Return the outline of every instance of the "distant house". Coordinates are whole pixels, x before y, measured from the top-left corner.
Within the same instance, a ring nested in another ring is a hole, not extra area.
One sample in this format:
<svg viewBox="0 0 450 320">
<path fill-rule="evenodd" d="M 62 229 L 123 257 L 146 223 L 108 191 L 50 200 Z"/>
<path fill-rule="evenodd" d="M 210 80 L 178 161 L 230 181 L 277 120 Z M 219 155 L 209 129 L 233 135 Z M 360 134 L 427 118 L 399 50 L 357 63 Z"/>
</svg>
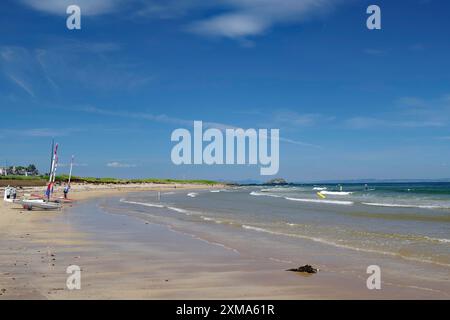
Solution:
<svg viewBox="0 0 450 320">
<path fill-rule="evenodd" d="M 26 167 L 22 166 L 10 166 L 6 168 L 0 168 L 0 175 L 12 175 L 31 176 L 35 176 L 39 175 L 39 172 L 34 164 L 30 164 L 30 165 Z"/>
</svg>

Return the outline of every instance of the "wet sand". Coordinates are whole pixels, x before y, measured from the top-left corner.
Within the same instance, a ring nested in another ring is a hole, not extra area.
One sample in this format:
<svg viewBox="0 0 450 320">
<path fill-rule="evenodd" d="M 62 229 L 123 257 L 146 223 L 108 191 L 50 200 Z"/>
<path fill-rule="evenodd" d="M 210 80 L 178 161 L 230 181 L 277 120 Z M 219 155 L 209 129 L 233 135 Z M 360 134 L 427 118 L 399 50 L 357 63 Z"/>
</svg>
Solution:
<svg viewBox="0 0 450 320">
<path fill-rule="evenodd" d="M 146 190 L 150 192 L 174 186 L 160 186 L 109 188 L 101 190 L 75 188 L 70 197 L 81 201 L 66 206 L 63 211 L 26 211 L 4 202 L 0 206 L 0 299 L 373 299 L 391 299 L 450 298 L 439 292 L 425 292 L 411 288 L 389 288 L 382 290 L 367 290 L 364 273 L 353 276 L 324 271 L 308 276 L 286 272 L 286 264 L 280 261 L 271 261 L 248 254 L 244 254 L 166 226 L 152 223 L 131 216 L 107 213 L 102 208 L 111 198 L 116 200 L 126 192 Z M 81 269 L 81 290 L 67 290 L 66 285 L 66 267 L 77 264 Z M 185 189 L 206 188 L 203 186 L 178 186 Z"/>
</svg>

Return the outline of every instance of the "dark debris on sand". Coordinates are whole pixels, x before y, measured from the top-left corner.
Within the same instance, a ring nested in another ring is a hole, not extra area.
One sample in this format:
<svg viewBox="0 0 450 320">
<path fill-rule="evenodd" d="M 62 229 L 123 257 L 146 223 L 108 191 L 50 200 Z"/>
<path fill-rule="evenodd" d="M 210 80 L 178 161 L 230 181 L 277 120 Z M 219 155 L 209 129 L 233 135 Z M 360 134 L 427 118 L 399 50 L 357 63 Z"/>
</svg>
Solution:
<svg viewBox="0 0 450 320">
<path fill-rule="evenodd" d="M 298 267 L 300 268 L 289 269 L 285 271 L 298 272 L 312 274 L 314 274 L 318 272 L 318 269 L 315 268 L 310 265 L 306 265 L 302 266 Z"/>
</svg>

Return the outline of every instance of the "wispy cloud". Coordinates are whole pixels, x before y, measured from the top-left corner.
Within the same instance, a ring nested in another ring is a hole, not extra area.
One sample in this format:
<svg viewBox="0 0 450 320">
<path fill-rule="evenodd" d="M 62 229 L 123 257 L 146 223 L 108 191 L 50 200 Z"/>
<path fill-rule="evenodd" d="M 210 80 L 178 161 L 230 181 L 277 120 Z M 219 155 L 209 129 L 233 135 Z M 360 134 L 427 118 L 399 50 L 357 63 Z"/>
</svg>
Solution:
<svg viewBox="0 0 450 320">
<path fill-rule="evenodd" d="M 1 129 L 0 134 L 7 136 L 18 136 L 35 138 L 46 137 L 57 137 L 66 136 L 74 132 L 80 131 L 80 129 L 70 128 L 59 129 L 49 128 L 25 128 L 23 129 Z"/>
<path fill-rule="evenodd" d="M 87 42 L 75 40 L 57 38 L 57 41 L 47 44 L 43 44 L 39 47 L 31 48 L 12 46 L 0 46 L 0 71 L 3 76 L 29 96 L 33 98 L 47 97 L 59 94 L 60 90 L 76 87 L 82 90 L 99 92 L 97 90 L 110 91 L 134 91 L 147 86 L 150 82 L 154 80 L 155 76 L 144 69 L 140 65 L 129 63 L 126 57 L 117 58 L 116 52 L 121 51 L 121 46 L 113 42 Z"/>
<path fill-rule="evenodd" d="M 72 165 L 74 166 L 72 167 L 86 167 L 89 165 L 86 163 L 75 163 L 75 161 Z M 71 164 L 69 163 L 58 163 L 58 167 L 70 167 Z"/>
<path fill-rule="evenodd" d="M 381 49 L 367 48 L 363 50 L 364 53 L 373 56 L 383 56 L 387 55 L 388 51 L 383 49 Z"/>
<path fill-rule="evenodd" d="M 424 121 L 416 120 L 393 120 L 377 118 L 369 117 L 354 117 L 345 121 L 345 124 L 349 127 L 355 129 L 361 129 L 381 127 L 411 128 L 430 127 L 442 127 L 446 125 L 446 123 L 442 121 L 422 120 Z"/>
<path fill-rule="evenodd" d="M 274 122 L 280 125 L 294 127 L 301 127 L 310 126 L 318 124 L 323 124 L 330 121 L 334 120 L 336 118 L 333 116 L 320 114 L 318 113 L 303 113 L 303 114 L 296 112 L 287 110 L 280 110 L 274 114 L 272 118 Z"/>
<path fill-rule="evenodd" d="M 118 161 L 113 161 L 106 164 L 107 167 L 116 168 L 132 168 L 138 166 L 134 164 L 133 164 L 117 162 Z"/>
<path fill-rule="evenodd" d="M 138 112 L 116 111 L 111 111 L 94 107 L 85 107 L 83 108 L 78 108 L 77 110 L 82 112 L 93 113 L 100 115 L 121 117 L 145 120 L 167 124 L 179 126 L 191 127 L 194 120 L 190 120 L 173 117 L 168 116 L 163 114 L 159 115 L 156 115 L 148 113 Z M 238 129 L 239 127 L 232 125 L 222 123 L 218 122 L 204 121 L 202 125 L 206 128 L 215 128 L 223 131 L 227 129 Z M 320 146 L 297 140 L 289 139 L 280 137 L 278 141 L 301 146 L 316 147 L 320 148 Z"/>
<path fill-rule="evenodd" d="M 427 102 L 422 99 L 417 97 L 410 96 L 408 97 L 403 97 L 399 99 L 398 98 L 398 102 L 401 106 L 408 107 L 421 107 L 419 108 L 425 107 L 427 106 Z"/>
<path fill-rule="evenodd" d="M 9 75 L 9 78 L 17 85 L 32 97 L 34 98 L 35 96 L 35 94 L 29 85 L 24 81 L 13 75 Z"/>
<path fill-rule="evenodd" d="M 346 126 L 355 129 L 359 129 L 379 127 L 406 128 L 417 128 L 446 127 L 450 125 L 450 100 L 448 95 L 442 95 L 438 97 L 430 99 L 424 99 L 419 97 L 409 96 L 402 97 L 394 101 L 394 105 L 391 112 L 382 116 L 354 116 L 344 121 Z"/>
</svg>

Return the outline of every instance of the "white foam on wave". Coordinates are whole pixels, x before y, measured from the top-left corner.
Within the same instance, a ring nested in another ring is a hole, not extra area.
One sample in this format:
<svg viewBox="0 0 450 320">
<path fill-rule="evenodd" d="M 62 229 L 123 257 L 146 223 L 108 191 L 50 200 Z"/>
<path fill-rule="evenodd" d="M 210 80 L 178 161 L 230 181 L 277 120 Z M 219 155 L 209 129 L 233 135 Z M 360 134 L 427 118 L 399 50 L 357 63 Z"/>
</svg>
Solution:
<svg viewBox="0 0 450 320">
<path fill-rule="evenodd" d="M 192 214 L 188 211 L 184 209 L 175 207 L 167 206 L 162 204 L 158 204 L 142 202 L 130 201 L 123 199 L 121 199 L 120 202 L 125 203 L 132 204 L 149 207 L 163 208 L 188 215 L 190 215 Z"/>
<path fill-rule="evenodd" d="M 255 196 L 264 196 L 269 197 L 280 198 L 283 196 L 277 195 L 269 194 L 257 192 L 256 191 L 252 191 L 250 194 L 250 195 Z"/>
<path fill-rule="evenodd" d="M 353 205 L 354 203 L 355 202 L 349 201 L 334 200 L 316 199 L 307 199 L 299 198 L 283 197 L 287 200 L 300 202 L 315 203 L 333 204 L 342 205 Z"/>
<path fill-rule="evenodd" d="M 338 196 L 351 195 L 353 192 L 334 191 L 324 191 L 326 190 L 322 191 L 319 193 L 326 195 L 336 195 Z"/>
<path fill-rule="evenodd" d="M 423 205 L 405 204 L 385 203 L 378 203 L 362 202 L 362 204 L 370 206 L 389 207 L 409 208 L 413 208 L 432 209 L 450 209 L 450 207 L 449 206 L 429 205 Z"/>
<path fill-rule="evenodd" d="M 212 222 L 214 222 L 218 224 L 222 224 L 223 222 L 220 220 L 215 219 L 210 217 L 205 216 L 201 216 L 199 217 L 205 221 Z"/>
<path fill-rule="evenodd" d="M 276 233 L 269 231 L 269 230 L 257 227 L 245 225 L 242 225 L 242 228 L 246 229 L 260 232 L 264 232 L 269 233 L 276 234 Z"/>
<path fill-rule="evenodd" d="M 318 199 L 297 198 L 287 197 L 283 197 L 279 195 L 267 194 L 261 193 L 254 191 L 250 193 L 250 195 L 255 196 L 263 196 L 279 198 L 283 198 L 287 200 L 300 202 L 315 203 L 329 204 L 346 205 L 352 205 L 355 203 L 352 201 L 332 200 Z"/>
<path fill-rule="evenodd" d="M 430 241 L 444 243 L 450 243 L 450 239 L 442 238 L 436 238 L 425 236 L 424 237 L 424 238 Z"/>
<path fill-rule="evenodd" d="M 197 193 L 188 193 L 187 196 L 194 198 L 199 194 Z"/>
<path fill-rule="evenodd" d="M 313 190 L 321 191 L 326 190 L 327 190 L 327 187 L 314 187 Z"/>
<path fill-rule="evenodd" d="M 171 207 L 167 206 L 168 209 L 181 213 L 183 213 L 189 215 L 191 214 L 187 211 L 187 210 L 175 207 Z"/>
<path fill-rule="evenodd" d="M 150 207 L 165 208 L 165 206 L 160 204 L 148 203 L 139 202 L 124 200 L 126 199 L 122 199 L 119 201 L 123 203 L 134 204 L 144 206 Z"/>
</svg>

